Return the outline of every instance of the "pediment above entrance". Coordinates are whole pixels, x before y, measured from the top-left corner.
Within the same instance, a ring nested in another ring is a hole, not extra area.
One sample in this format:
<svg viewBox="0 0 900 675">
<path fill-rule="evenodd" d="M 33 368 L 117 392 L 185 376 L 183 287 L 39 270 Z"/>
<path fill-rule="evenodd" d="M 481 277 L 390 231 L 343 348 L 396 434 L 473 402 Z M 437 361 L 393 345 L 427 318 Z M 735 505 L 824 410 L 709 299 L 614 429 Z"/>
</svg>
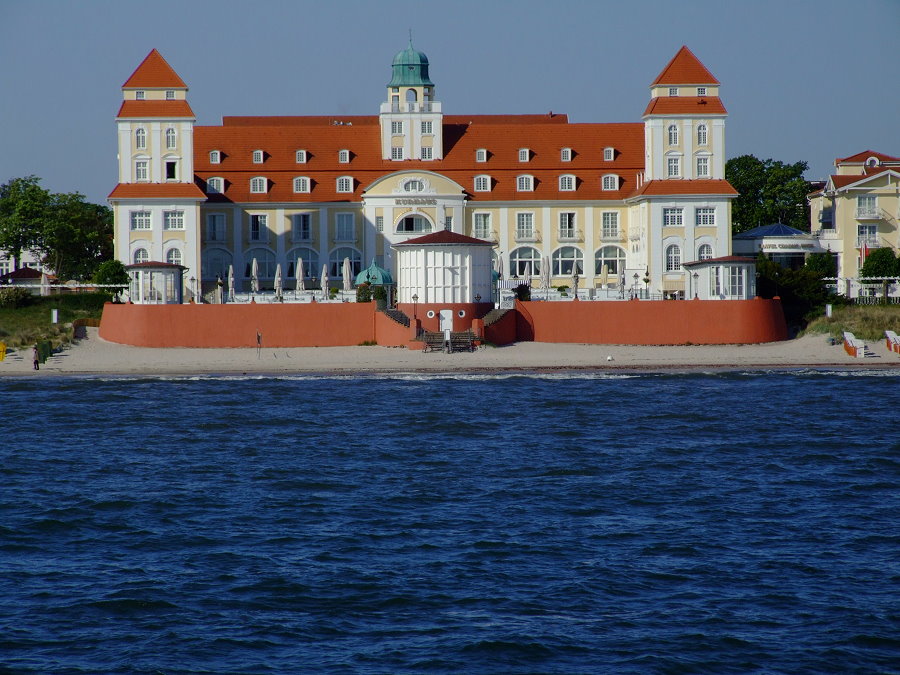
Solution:
<svg viewBox="0 0 900 675">
<path fill-rule="evenodd" d="M 465 191 L 458 183 L 438 173 L 427 171 L 403 171 L 387 175 L 377 180 L 366 188 L 363 193 L 363 198 L 382 197 L 409 199 L 434 199 L 438 197 L 462 197 Z"/>
</svg>

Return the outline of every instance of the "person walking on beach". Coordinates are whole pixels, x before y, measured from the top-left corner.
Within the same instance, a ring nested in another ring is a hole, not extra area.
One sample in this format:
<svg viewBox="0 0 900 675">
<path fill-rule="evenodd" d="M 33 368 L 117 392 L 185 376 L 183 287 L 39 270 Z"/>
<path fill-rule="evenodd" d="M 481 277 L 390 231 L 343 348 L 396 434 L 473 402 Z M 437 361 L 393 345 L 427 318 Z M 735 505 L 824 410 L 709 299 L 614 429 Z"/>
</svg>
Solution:
<svg viewBox="0 0 900 675">
<path fill-rule="evenodd" d="M 262 341 L 262 337 L 261 333 L 258 329 L 256 333 L 257 349 L 257 357 L 260 358 L 260 354 Z"/>
<path fill-rule="evenodd" d="M 39 348 L 37 344 L 35 344 L 32 351 L 33 353 L 33 370 L 39 370 L 40 356 Z"/>
</svg>

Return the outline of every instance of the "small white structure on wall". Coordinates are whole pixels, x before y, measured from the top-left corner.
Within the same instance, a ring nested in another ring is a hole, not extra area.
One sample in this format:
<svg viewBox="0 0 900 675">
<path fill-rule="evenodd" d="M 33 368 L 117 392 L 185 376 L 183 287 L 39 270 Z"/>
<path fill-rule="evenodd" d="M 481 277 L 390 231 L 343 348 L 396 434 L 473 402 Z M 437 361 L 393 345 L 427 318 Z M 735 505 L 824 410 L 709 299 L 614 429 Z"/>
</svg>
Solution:
<svg viewBox="0 0 900 675">
<path fill-rule="evenodd" d="M 756 260 L 752 258 L 735 256 L 722 257 L 686 263 L 683 265 L 691 281 L 688 299 L 713 300 L 746 300 L 756 297 Z"/>
<path fill-rule="evenodd" d="M 492 243 L 445 230 L 393 244 L 397 253 L 398 285 L 398 303 L 443 304 L 472 303 L 490 300 L 492 291 Z"/>
</svg>

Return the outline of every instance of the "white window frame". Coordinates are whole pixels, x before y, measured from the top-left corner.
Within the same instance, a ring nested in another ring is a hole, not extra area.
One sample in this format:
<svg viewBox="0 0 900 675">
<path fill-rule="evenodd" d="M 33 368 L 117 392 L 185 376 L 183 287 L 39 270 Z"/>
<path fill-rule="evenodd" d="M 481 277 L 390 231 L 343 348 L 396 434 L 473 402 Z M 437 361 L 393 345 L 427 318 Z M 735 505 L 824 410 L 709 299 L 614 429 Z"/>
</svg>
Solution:
<svg viewBox="0 0 900 675">
<path fill-rule="evenodd" d="M 355 214 L 351 212 L 340 212 L 335 214 L 335 242 L 354 242 L 356 238 L 355 233 Z"/>
<path fill-rule="evenodd" d="M 576 213 L 571 211 L 559 212 L 558 227 L 558 239 L 573 239 L 577 236 Z"/>
<path fill-rule="evenodd" d="M 220 242 L 225 241 L 226 235 L 226 227 L 225 214 L 219 213 L 209 213 L 206 218 L 206 240 L 211 241 Z"/>
<path fill-rule="evenodd" d="M 669 244 L 665 250 L 665 271 L 671 273 L 680 271 L 682 266 L 681 247 L 677 244 Z"/>
<path fill-rule="evenodd" d="M 206 180 L 206 194 L 221 194 L 224 189 L 224 181 L 222 177 L 211 177 Z"/>
<path fill-rule="evenodd" d="M 697 156 L 696 159 L 696 174 L 697 178 L 709 178 L 710 174 L 709 167 L 709 156 Z"/>
<path fill-rule="evenodd" d="M 309 177 L 305 176 L 298 176 L 293 179 L 293 193 L 310 193 L 310 181 Z"/>
<path fill-rule="evenodd" d="M 149 159 L 137 159 L 135 162 L 135 182 L 149 182 Z"/>
<path fill-rule="evenodd" d="M 603 161 L 613 161 L 615 156 L 615 148 L 611 147 L 604 148 Z"/>
<path fill-rule="evenodd" d="M 339 163 L 343 163 L 345 164 L 350 162 L 350 151 L 347 149 L 340 149 L 338 152 L 338 159 Z"/>
<path fill-rule="evenodd" d="M 714 227 L 716 224 L 716 211 L 714 207 L 699 207 L 695 209 L 695 226 L 700 227 Z"/>
<path fill-rule="evenodd" d="M 135 130 L 135 148 L 139 150 L 145 150 L 147 147 L 147 133 L 146 128 L 140 127 Z"/>
<path fill-rule="evenodd" d="M 306 149 L 300 149 L 296 150 L 295 157 L 295 163 L 302 164 L 307 163 L 308 155 Z"/>
<path fill-rule="evenodd" d="M 138 264 L 149 261 L 149 254 L 146 248 L 141 247 L 135 250 L 132 255 L 132 259 L 134 264 Z"/>
<path fill-rule="evenodd" d="M 706 96 L 707 94 L 707 88 L 705 87 L 697 87 L 697 96 L 699 97 Z"/>
<path fill-rule="evenodd" d="M 473 214 L 473 236 L 477 238 L 486 239 L 491 236 L 491 214 L 487 212 L 477 212 Z"/>
<path fill-rule="evenodd" d="M 479 192 L 490 192 L 491 188 L 491 179 L 489 175 L 479 175 L 475 176 L 474 183 L 474 191 Z"/>
<path fill-rule="evenodd" d="M 619 235 L 619 213 L 614 211 L 604 211 L 601 215 L 601 237 L 604 239 L 618 239 Z"/>
<path fill-rule="evenodd" d="M 178 210 L 167 210 L 163 212 L 163 230 L 185 230 L 184 215 L 184 211 Z"/>
<path fill-rule="evenodd" d="M 252 160 L 254 164 L 260 164 L 264 163 L 264 154 L 263 150 L 258 149 L 253 151 L 252 156 Z"/>
<path fill-rule="evenodd" d="M 576 177 L 572 174 L 565 174 L 558 177 L 558 187 L 559 191 L 575 191 L 576 187 Z"/>
<path fill-rule="evenodd" d="M 217 164 L 221 163 L 221 152 L 218 150 L 213 150 L 209 152 L 209 164 Z"/>
<path fill-rule="evenodd" d="M 534 189 L 534 177 L 528 174 L 518 175 L 516 181 L 516 187 L 518 192 L 532 192 Z"/>
<path fill-rule="evenodd" d="M 312 220 L 311 213 L 300 213 L 291 215 L 291 231 L 292 241 L 312 241 Z"/>
<path fill-rule="evenodd" d="M 534 239 L 535 234 L 534 223 L 534 212 L 516 212 L 516 227 L 515 236 L 517 240 L 527 240 Z"/>
<path fill-rule="evenodd" d="M 667 178 L 674 178 L 681 177 L 681 158 L 678 156 L 670 156 L 666 158 L 666 174 Z"/>
<path fill-rule="evenodd" d="M 353 191 L 354 179 L 350 176 L 341 176 L 336 179 L 336 192 L 344 194 L 347 193 L 352 193 Z"/>
<path fill-rule="evenodd" d="M 433 135 L 433 122 L 430 120 L 422 120 L 420 128 L 420 133 L 424 135 Z"/>
<path fill-rule="evenodd" d="M 169 264 L 182 265 L 182 255 L 181 250 L 175 247 L 171 247 L 173 248 L 168 249 L 165 256 L 165 262 Z"/>
<path fill-rule="evenodd" d="M 566 245 L 558 248 L 551 255 L 552 275 L 557 277 L 564 276 L 571 276 L 576 273 L 582 276 L 584 267 L 584 252 L 577 246 Z M 565 269 L 570 266 L 572 269 Z M 569 253 L 574 251 L 574 255 Z"/>
<path fill-rule="evenodd" d="M 669 87 L 668 90 L 668 95 L 671 96 L 676 97 L 679 95 L 679 91 L 678 87 Z"/>
<path fill-rule="evenodd" d="M 602 191 L 614 191 L 619 189 L 619 176 L 615 174 L 607 174 L 602 177 Z"/>
<path fill-rule="evenodd" d="M 424 146 L 420 148 L 421 152 L 421 159 L 425 161 L 433 160 L 433 148 L 429 146 Z"/>
<path fill-rule="evenodd" d="M 570 162 L 572 159 L 572 148 L 566 147 L 561 149 L 560 154 L 560 160 L 563 162 Z"/>
<path fill-rule="evenodd" d="M 669 146 L 677 146 L 679 143 L 679 130 L 677 124 L 670 124 L 667 128 L 667 137 Z"/>
<path fill-rule="evenodd" d="M 248 241 L 253 242 L 263 242 L 267 241 L 267 214 L 250 214 L 248 228 Z"/>
<path fill-rule="evenodd" d="M 403 122 L 394 120 L 395 121 L 391 121 L 391 135 L 403 135 Z"/>
<path fill-rule="evenodd" d="M 401 186 L 404 192 L 413 193 L 423 192 L 425 188 L 425 184 L 423 180 L 418 178 L 413 178 L 403 181 L 402 186 Z"/>
<path fill-rule="evenodd" d="M 175 91 L 173 90 L 166 90 L 165 96 L 166 100 L 175 100 Z"/>
<path fill-rule="evenodd" d="M 478 163 L 483 163 L 487 162 L 488 157 L 487 156 L 487 150 L 483 148 L 480 148 L 475 150 L 475 161 Z"/>
<path fill-rule="evenodd" d="M 704 261 L 713 258 L 714 252 L 711 244 L 705 243 L 698 247 L 697 259 L 700 261 Z"/>
<path fill-rule="evenodd" d="M 167 150 L 171 150 L 176 149 L 177 145 L 177 134 L 176 130 L 172 127 L 168 127 L 165 132 L 165 144 Z"/>
<path fill-rule="evenodd" d="M 531 152 L 529 148 L 520 148 L 518 151 L 518 161 L 524 163 L 529 162 L 531 157 Z"/>
<path fill-rule="evenodd" d="M 697 128 L 697 146 L 704 146 L 708 145 L 708 126 L 704 123 L 700 123 Z"/>
<path fill-rule="evenodd" d="M 152 218 L 150 210 L 139 210 L 130 212 L 130 228 L 132 231 L 137 230 L 150 230 L 152 227 Z"/>
<path fill-rule="evenodd" d="M 662 223 L 663 227 L 683 227 L 684 222 L 683 217 L 684 211 L 683 207 L 667 207 L 662 209 Z"/>
<path fill-rule="evenodd" d="M 135 100 L 145 100 L 145 91 L 143 90 L 136 90 L 135 93 Z"/>
<path fill-rule="evenodd" d="M 267 193 L 268 181 L 266 177 L 262 176 L 257 176 L 250 179 L 250 192 L 254 194 L 263 194 Z"/>
<path fill-rule="evenodd" d="M 391 160 L 395 161 L 399 161 L 404 159 L 404 151 L 403 153 L 404 148 L 401 146 L 396 146 L 391 148 Z"/>
</svg>

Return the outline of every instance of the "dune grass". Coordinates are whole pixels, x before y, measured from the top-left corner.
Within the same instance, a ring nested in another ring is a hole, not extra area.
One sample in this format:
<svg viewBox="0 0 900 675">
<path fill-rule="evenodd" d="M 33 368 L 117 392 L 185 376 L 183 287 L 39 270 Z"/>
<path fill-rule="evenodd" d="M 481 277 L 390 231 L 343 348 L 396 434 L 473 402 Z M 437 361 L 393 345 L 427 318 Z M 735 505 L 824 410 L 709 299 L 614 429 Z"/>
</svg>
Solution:
<svg viewBox="0 0 900 675">
<path fill-rule="evenodd" d="M 83 293 L 58 295 L 46 297 L 35 297 L 31 303 L 24 307 L 14 308 L 0 308 L 0 342 L 4 342 L 10 351 L 31 346 L 38 342 L 49 341 L 54 348 L 73 341 L 74 333 L 72 322 L 80 318 L 101 318 L 103 305 L 110 297 L 104 293 Z M 58 324 L 51 324 L 51 309 L 58 309 Z"/>
<path fill-rule="evenodd" d="M 879 340 L 884 338 L 884 331 L 889 329 L 900 334 L 900 305 L 847 305 L 834 307 L 831 318 L 823 316 L 815 319 L 808 324 L 804 333 L 827 334 L 837 338 L 841 338 L 844 331 L 852 332 L 857 338 L 864 340 Z"/>
</svg>

